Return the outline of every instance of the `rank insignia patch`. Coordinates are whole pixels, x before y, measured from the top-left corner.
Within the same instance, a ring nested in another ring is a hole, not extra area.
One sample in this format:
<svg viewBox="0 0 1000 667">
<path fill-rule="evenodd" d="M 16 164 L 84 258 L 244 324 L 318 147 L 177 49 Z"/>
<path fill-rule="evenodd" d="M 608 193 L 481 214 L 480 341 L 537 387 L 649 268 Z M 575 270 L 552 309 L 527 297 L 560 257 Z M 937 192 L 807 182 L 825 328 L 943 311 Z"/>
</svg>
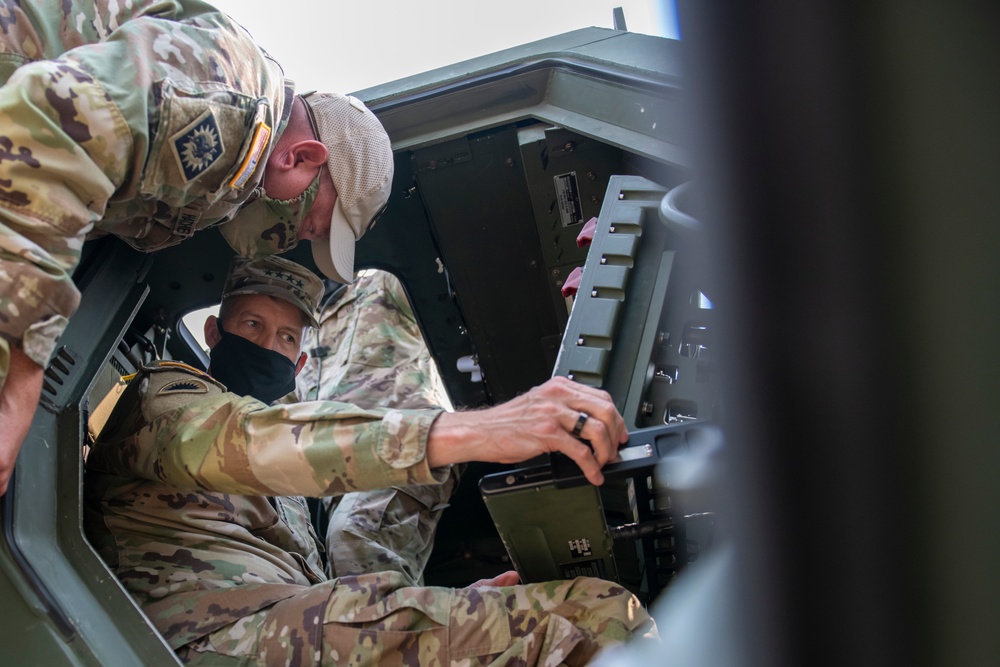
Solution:
<svg viewBox="0 0 1000 667">
<path fill-rule="evenodd" d="M 220 158 L 224 150 L 220 131 L 215 118 L 211 111 L 207 112 L 173 136 L 170 141 L 176 158 L 185 182 L 189 182 L 202 174 Z"/>
</svg>

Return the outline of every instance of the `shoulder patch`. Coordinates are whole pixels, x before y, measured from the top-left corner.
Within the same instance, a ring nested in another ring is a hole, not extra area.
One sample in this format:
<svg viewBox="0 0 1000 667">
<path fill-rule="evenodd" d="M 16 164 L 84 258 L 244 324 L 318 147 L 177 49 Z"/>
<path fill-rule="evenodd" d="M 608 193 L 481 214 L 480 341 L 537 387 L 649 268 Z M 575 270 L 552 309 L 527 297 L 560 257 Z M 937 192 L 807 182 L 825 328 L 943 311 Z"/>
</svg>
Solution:
<svg viewBox="0 0 1000 667">
<path fill-rule="evenodd" d="M 166 412 L 179 409 L 222 393 L 224 389 L 222 385 L 204 373 L 180 363 L 167 361 L 159 363 L 157 367 L 147 367 L 143 369 L 144 374 L 140 391 L 141 412 L 147 424 Z"/>
<path fill-rule="evenodd" d="M 191 123 L 170 138 L 171 147 L 185 181 L 190 182 L 204 172 L 223 155 L 224 147 L 218 124 L 212 112 L 208 110 Z"/>
<path fill-rule="evenodd" d="M 208 393 L 209 389 L 206 383 L 198 379 L 193 378 L 170 382 L 161 387 L 158 392 L 159 395 L 183 393 L 186 394 L 204 394 Z"/>
</svg>

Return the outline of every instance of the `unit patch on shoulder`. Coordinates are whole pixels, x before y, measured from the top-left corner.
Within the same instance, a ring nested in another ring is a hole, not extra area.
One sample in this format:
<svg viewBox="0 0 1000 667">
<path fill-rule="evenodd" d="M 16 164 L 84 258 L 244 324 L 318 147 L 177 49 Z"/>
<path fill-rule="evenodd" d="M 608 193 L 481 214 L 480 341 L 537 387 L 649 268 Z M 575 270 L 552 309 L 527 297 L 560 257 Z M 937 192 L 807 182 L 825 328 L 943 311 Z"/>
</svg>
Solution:
<svg viewBox="0 0 1000 667">
<path fill-rule="evenodd" d="M 224 147 L 220 131 L 214 115 L 209 109 L 197 119 L 170 138 L 172 149 L 185 182 L 189 182 L 203 173 L 221 157 L 224 151 Z"/>
<path fill-rule="evenodd" d="M 158 395 L 177 394 L 181 393 L 186 394 L 204 394 L 208 393 L 208 387 L 206 383 L 198 379 L 186 379 L 169 382 L 159 389 Z"/>
</svg>

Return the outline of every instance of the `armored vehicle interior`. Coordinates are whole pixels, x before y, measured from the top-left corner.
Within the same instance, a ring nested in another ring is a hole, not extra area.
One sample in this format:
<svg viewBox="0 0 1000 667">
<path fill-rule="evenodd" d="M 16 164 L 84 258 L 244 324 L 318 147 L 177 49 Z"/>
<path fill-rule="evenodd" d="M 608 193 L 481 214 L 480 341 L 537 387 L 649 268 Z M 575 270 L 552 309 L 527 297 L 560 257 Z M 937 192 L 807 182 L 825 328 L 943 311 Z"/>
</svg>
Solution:
<svg viewBox="0 0 1000 667">
<path fill-rule="evenodd" d="M 389 270 L 402 281 L 455 408 L 475 408 L 508 400 L 552 376 L 575 298 L 562 291 L 573 270 L 583 266 L 591 247 L 576 238 L 589 220 L 617 218 L 618 234 L 632 239 L 633 249 L 609 254 L 616 276 L 596 300 L 623 305 L 631 287 L 627 273 L 639 263 L 637 239 L 649 235 L 649 266 L 635 282 L 646 292 L 624 316 L 599 316 L 598 328 L 611 328 L 584 348 L 603 356 L 596 366 L 585 360 L 590 384 L 601 385 L 610 352 L 632 357 L 622 378 L 621 409 L 625 401 L 650 299 L 662 301 L 665 282 L 653 296 L 665 244 L 660 209 L 667 193 L 690 180 L 690 163 L 682 129 L 679 55 L 676 41 L 592 27 L 359 92 L 389 132 L 396 157 L 393 190 L 386 213 L 357 246 L 356 267 Z M 122 379 L 143 364 L 166 358 L 206 369 L 208 358 L 182 317 L 218 302 L 232 250 L 214 229 L 178 246 L 147 256 L 110 237 L 88 242 L 74 278 L 84 298 L 47 371 L 42 406 L 30 436 L 51 446 L 26 447 L 4 506 L 11 561 L 25 572 L 32 599 L 51 621 L 36 630 L 60 635 L 104 664 L 130 655 L 147 664 L 169 664 L 174 659 L 81 534 L 80 482 L 87 442 L 95 436 L 123 386 Z M 477 487 L 477 480 L 504 467 L 472 464 L 439 528 L 434 555 L 425 575 L 428 584 L 462 586 L 513 567 Z M 651 590 L 643 581 L 642 560 L 633 543 L 621 575 L 650 602 L 677 567 L 662 565 Z M 634 411 L 631 427 L 673 419 L 666 394 L 655 407 Z M 623 475 L 617 489 L 620 514 L 636 503 L 633 485 L 649 496 L 652 477 L 635 486 Z M 689 325 L 693 355 L 707 357 L 704 325 Z M 286 256 L 315 269 L 307 243 Z M 632 340 L 613 345 L 617 330 Z M 641 384 L 652 385 L 644 363 Z M 651 558 L 676 561 L 672 552 Z M 91 646 L 92 636 L 110 639 Z"/>
<path fill-rule="evenodd" d="M 996 10 L 990 3 L 870 3 L 682 3 L 682 42 L 596 28 L 576 31 L 355 93 L 380 116 L 393 141 L 396 174 L 387 213 L 357 247 L 357 266 L 390 270 L 404 285 L 455 407 L 472 408 L 507 400 L 558 373 L 606 386 L 637 439 L 601 498 L 614 561 L 618 579 L 660 612 L 663 664 L 913 664 L 997 664 L 997 497 L 998 368 L 995 293 L 1000 212 Z M 121 377 L 155 357 L 207 364 L 182 316 L 217 302 L 232 250 L 211 229 L 172 249 L 144 256 L 111 237 L 88 243 L 74 278 L 84 297 L 46 373 L 44 395 L 7 494 L 2 499 L 0 663 L 50 665 L 174 665 L 177 660 L 87 542 L 81 528 L 81 478 L 89 431 L 121 387 Z M 510 552 L 484 499 L 498 488 L 534 489 L 540 474 L 547 495 L 584 490 L 572 468 L 556 459 L 515 467 L 471 466 L 440 527 L 427 582 L 458 586 L 511 568 Z M 714 424 L 722 424 L 723 454 L 689 496 L 642 457 L 720 448 Z M 304 245 L 288 256 L 312 267 Z M 580 279 L 575 297 L 562 293 L 570 280 Z M 592 218 L 591 241 L 577 239 Z"/>
</svg>

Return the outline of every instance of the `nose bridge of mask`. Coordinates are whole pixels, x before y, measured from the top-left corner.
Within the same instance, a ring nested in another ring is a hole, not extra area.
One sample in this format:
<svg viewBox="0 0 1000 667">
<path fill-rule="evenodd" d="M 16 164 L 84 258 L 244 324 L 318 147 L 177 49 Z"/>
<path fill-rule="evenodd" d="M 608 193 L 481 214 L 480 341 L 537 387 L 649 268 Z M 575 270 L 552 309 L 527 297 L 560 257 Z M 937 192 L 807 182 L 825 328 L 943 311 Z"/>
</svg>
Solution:
<svg viewBox="0 0 1000 667">
<path fill-rule="evenodd" d="M 252 258 L 283 253 L 295 247 L 298 241 L 297 236 L 303 220 L 311 208 L 318 191 L 321 170 L 302 194 L 294 198 L 283 200 L 275 199 L 268 196 L 262 187 L 258 197 L 244 206 L 232 220 L 220 226 L 220 232 L 232 249 L 242 256 Z"/>
</svg>

